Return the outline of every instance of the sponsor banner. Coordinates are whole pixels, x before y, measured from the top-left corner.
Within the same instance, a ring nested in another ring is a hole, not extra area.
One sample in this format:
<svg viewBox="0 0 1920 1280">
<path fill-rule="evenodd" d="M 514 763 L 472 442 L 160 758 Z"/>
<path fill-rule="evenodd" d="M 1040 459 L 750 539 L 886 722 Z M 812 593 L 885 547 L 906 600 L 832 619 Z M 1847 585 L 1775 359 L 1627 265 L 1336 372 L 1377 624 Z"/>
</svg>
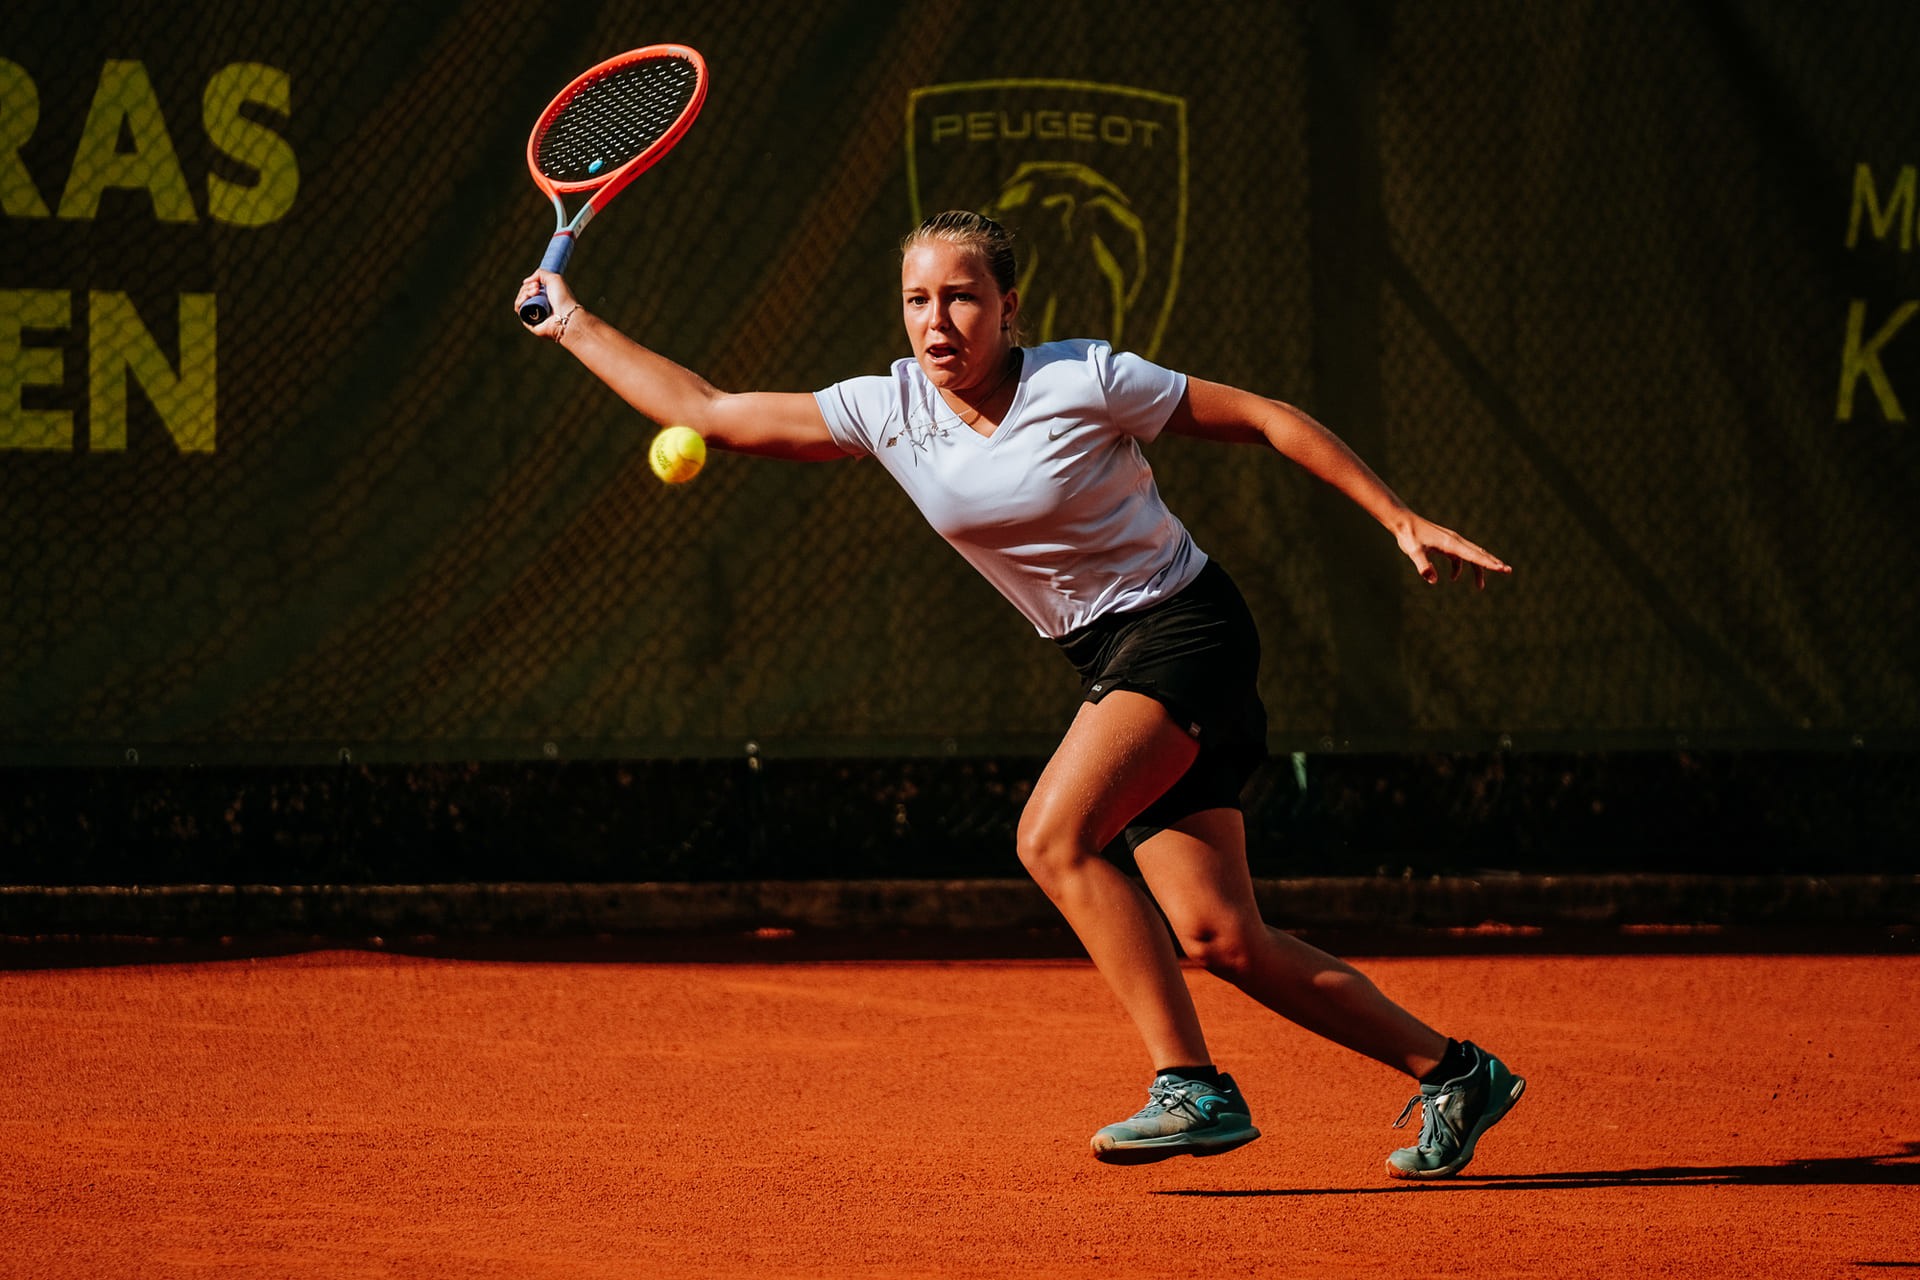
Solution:
<svg viewBox="0 0 1920 1280">
<path fill-rule="evenodd" d="M 526 132 L 550 97 L 582 69 L 635 44 L 676 39 L 706 55 L 714 88 L 689 137 L 594 221 L 567 273 L 594 312 L 726 389 L 808 392 L 904 356 L 893 251 L 915 220 L 950 207 L 988 212 L 1015 230 L 1027 341 L 1087 336 L 1323 414 L 1418 511 L 1496 550 L 1519 570 L 1483 595 L 1420 584 L 1385 533 L 1267 449 L 1162 437 L 1145 448 L 1172 509 L 1241 586 L 1263 628 L 1262 686 L 1276 749 L 1883 744 L 1920 735 L 1920 613 L 1907 566 L 1920 559 L 1920 131 L 1910 105 L 1920 6 L 1729 0 L 1704 21 L 1689 6 L 1197 6 L 1113 0 L 1090 29 L 1082 9 L 671 1 L 564 22 L 537 0 L 200 0 L 12 1 L 0 22 L 0 762 L 633 756 L 1044 752 L 1073 713 L 1077 688 L 1055 652 L 930 530 L 877 467 L 712 457 L 695 483 L 665 489 L 646 467 L 647 423 L 562 350 L 527 338 L 509 304 L 551 235 L 552 213 L 525 173 Z"/>
<path fill-rule="evenodd" d="M 928 86 L 914 90 L 907 101 L 906 160 L 914 221 L 943 209 L 964 208 L 991 215 L 1015 232 L 1026 338 L 1034 343 L 1069 337 L 1099 337 L 1152 358 L 1160 348 L 1176 301 L 1187 230 L 1188 158 L 1186 102 L 1179 97 L 1143 89 L 1068 80 L 1011 79 Z"/>
</svg>

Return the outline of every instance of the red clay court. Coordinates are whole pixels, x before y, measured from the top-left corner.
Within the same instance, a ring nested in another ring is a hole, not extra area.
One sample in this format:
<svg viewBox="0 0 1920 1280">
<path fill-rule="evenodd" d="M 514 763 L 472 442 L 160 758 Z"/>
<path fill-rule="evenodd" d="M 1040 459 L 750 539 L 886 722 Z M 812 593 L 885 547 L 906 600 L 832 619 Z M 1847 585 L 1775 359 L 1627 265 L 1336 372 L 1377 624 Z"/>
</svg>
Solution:
<svg viewBox="0 0 1920 1280">
<path fill-rule="evenodd" d="M 1217 1057 L 1246 1087 L 1265 1137 L 1239 1153 L 1126 1170 L 1094 1163 L 1087 1135 L 1142 1102 L 1147 1064 L 1093 969 L 1072 960 L 661 964 L 623 959 L 463 959 L 367 950 L 1 971 L 0 1134 L 11 1159 L 0 1193 L 0 1277 L 885 1277 L 1341 1275 L 1859 1277 L 1920 1273 L 1920 1085 L 1916 955 L 1639 954 L 1355 957 L 1386 991 L 1432 1019 L 1494 1047 L 1531 1082 L 1524 1102 L 1483 1143 L 1465 1178 L 1418 1187 L 1386 1180 L 1380 1161 L 1412 1133 L 1387 1127 L 1411 1090 L 1392 1073 L 1294 1030 L 1204 974 L 1192 974 Z"/>
</svg>

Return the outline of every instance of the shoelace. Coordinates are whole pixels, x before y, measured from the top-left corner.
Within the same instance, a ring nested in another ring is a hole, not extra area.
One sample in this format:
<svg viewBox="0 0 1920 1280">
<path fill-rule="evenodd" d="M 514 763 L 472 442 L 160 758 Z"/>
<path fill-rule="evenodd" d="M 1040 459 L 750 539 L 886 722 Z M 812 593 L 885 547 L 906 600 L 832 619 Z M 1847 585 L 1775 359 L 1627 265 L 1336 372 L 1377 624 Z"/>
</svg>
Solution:
<svg viewBox="0 0 1920 1280">
<path fill-rule="evenodd" d="M 1439 1122 L 1439 1104 L 1450 1095 L 1443 1093 L 1429 1097 L 1423 1093 L 1416 1093 L 1408 1102 L 1390 1127 L 1399 1128 L 1404 1126 L 1415 1106 L 1423 1104 L 1423 1121 L 1417 1145 L 1422 1149 L 1431 1147 Z"/>
<path fill-rule="evenodd" d="M 1195 1119 L 1204 1120 L 1211 1119 L 1182 1093 L 1176 1088 L 1156 1085 L 1149 1086 L 1149 1105 L 1145 1110 L 1150 1111 L 1157 1107 L 1163 1112 L 1182 1112 Z"/>
</svg>

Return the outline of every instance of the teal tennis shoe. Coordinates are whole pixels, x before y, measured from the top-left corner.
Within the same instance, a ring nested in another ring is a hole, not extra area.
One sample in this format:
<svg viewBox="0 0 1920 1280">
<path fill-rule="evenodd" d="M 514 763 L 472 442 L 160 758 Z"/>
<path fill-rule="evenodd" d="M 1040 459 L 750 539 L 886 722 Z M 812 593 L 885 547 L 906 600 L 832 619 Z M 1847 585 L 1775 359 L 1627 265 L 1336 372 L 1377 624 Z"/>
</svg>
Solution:
<svg viewBox="0 0 1920 1280">
<path fill-rule="evenodd" d="M 1181 1155 L 1201 1157 L 1221 1154 L 1246 1144 L 1261 1136 L 1251 1121 L 1249 1108 L 1232 1078 L 1224 1074 L 1218 1087 L 1164 1072 L 1151 1082 L 1148 1105 L 1129 1119 L 1100 1129 L 1092 1139 L 1092 1150 L 1097 1160 L 1110 1164 L 1131 1165 L 1150 1163 Z"/>
<path fill-rule="evenodd" d="M 1440 1084 L 1427 1084 L 1409 1101 L 1392 1127 L 1403 1127 L 1416 1104 L 1423 1108 L 1423 1119 L 1418 1145 L 1393 1151 L 1386 1159 L 1387 1176 L 1399 1179 L 1437 1179 L 1455 1176 L 1470 1163 L 1478 1140 L 1513 1108 L 1524 1092 L 1526 1080 L 1512 1073 L 1500 1060 L 1469 1042 L 1464 1046 L 1475 1055 L 1474 1067 L 1466 1074 Z"/>
</svg>

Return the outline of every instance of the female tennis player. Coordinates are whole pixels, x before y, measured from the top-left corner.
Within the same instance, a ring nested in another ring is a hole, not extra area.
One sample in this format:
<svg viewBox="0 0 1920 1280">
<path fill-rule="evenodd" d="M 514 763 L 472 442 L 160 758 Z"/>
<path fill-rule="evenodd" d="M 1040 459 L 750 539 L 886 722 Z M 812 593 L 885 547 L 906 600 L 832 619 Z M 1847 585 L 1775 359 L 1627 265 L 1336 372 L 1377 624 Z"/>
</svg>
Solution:
<svg viewBox="0 0 1920 1280">
<path fill-rule="evenodd" d="M 1138 1029 L 1155 1071 L 1144 1110 L 1093 1135 L 1094 1156 L 1115 1165 L 1224 1153 L 1259 1137 L 1242 1090 L 1215 1065 L 1166 927 L 1145 894 L 1101 852 L 1122 837 L 1185 953 L 1293 1023 L 1413 1076 L 1420 1086 L 1395 1125 L 1423 1104 L 1419 1143 L 1386 1157 L 1390 1177 L 1446 1178 L 1463 1169 L 1482 1134 L 1520 1098 L 1525 1082 L 1485 1050 L 1441 1034 L 1390 1000 L 1356 969 L 1261 921 L 1248 865 L 1240 791 L 1265 754 L 1266 713 L 1255 689 L 1260 640 L 1239 591 L 1162 502 L 1139 446 L 1166 432 L 1272 448 L 1348 496 L 1383 525 L 1426 582 L 1472 570 L 1479 585 L 1509 566 L 1482 548 L 1414 513 L 1336 437 L 1303 411 L 1253 393 L 1172 372 L 1094 340 L 1019 345 L 1015 259 L 1007 231 L 986 216 L 954 211 L 929 218 L 902 242 L 902 315 L 913 354 L 882 376 L 857 377 L 814 393 L 729 393 L 639 344 L 581 306 L 562 277 L 543 270 L 523 281 L 515 308 L 544 285 L 554 313 L 531 331 L 559 343 L 640 413 L 660 424 L 688 424 L 716 448 L 795 459 L 877 458 L 931 522 L 1080 672 L 1084 699 L 1025 807 L 1016 832 L 1019 858 L 1067 920 Z"/>
</svg>

